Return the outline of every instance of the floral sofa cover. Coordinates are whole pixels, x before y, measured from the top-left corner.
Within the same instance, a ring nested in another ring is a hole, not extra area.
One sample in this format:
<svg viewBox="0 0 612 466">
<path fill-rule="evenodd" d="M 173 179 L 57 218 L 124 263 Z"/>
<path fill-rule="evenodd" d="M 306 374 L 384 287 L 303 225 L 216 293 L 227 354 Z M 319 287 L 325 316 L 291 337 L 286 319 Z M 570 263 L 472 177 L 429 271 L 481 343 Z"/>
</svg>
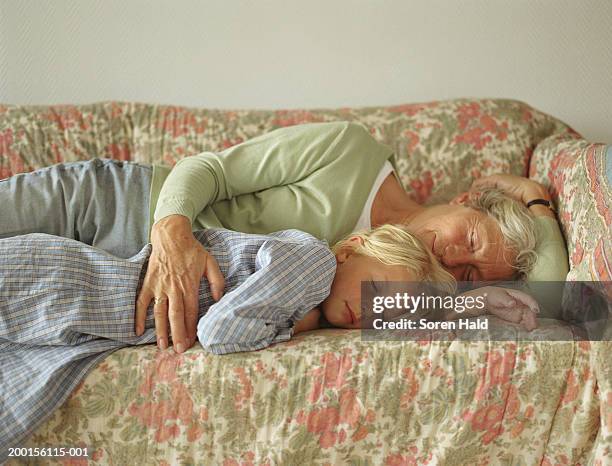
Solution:
<svg viewBox="0 0 612 466">
<path fill-rule="evenodd" d="M 181 355 L 147 346 L 120 349 L 101 362 L 24 446 L 87 446 L 90 455 L 82 464 L 152 464 L 293 465 L 301 464 L 470 465 L 603 465 L 612 463 L 612 346 L 609 341 L 509 341 L 487 342 L 445 341 L 362 341 L 359 331 L 324 329 L 300 335 L 290 341 L 256 352 L 217 356 L 206 353 L 197 345 Z M 401 179 L 407 191 L 419 202 L 436 203 L 468 188 L 476 177 L 499 172 L 528 176 L 550 187 L 571 258 L 568 280 L 611 281 L 612 150 L 604 144 L 586 141 L 566 124 L 520 101 L 501 99 L 459 99 L 386 107 L 267 111 L 263 110 L 216 110 L 122 102 L 104 102 L 87 105 L 27 106 L 0 105 L 0 179 L 57 163 L 101 157 L 172 165 L 181 158 L 203 151 L 218 151 L 278 127 L 317 121 L 350 120 L 362 122 L 374 137 L 394 148 Z M 36 458 L 26 464 L 69 464 L 65 460 Z"/>
</svg>

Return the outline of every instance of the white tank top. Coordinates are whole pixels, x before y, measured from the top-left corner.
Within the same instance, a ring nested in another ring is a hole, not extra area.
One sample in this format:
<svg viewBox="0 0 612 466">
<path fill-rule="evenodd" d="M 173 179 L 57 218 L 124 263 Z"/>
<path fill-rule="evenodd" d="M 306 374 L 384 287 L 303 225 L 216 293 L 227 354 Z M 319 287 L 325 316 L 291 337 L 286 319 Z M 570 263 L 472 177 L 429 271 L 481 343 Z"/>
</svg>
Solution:
<svg viewBox="0 0 612 466">
<path fill-rule="evenodd" d="M 380 187 L 388 175 L 392 172 L 400 183 L 401 184 L 399 178 L 390 162 L 386 160 L 375 181 L 359 218 L 352 232 L 365 229 L 370 230 L 371 228 L 371 210 L 374 199 Z"/>
</svg>

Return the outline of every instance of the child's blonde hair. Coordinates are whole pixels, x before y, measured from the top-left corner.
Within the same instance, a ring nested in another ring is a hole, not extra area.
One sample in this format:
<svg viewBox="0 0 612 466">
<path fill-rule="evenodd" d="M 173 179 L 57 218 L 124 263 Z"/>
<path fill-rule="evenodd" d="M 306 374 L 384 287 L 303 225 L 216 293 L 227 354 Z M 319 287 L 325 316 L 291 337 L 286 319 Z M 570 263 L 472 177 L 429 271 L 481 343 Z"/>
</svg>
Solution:
<svg viewBox="0 0 612 466">
<path fill-rule="evenodd" d="M 407 230 L 405 225 L 395 224 L 386 224 L 370 230 L 361 230 L 350 234 L 332 246 L 331 250 L 335 253 L 344 246 L 348 246 L 357 254 L 372 257 L 387 265 L 398 266 L 403 266 L 415 275 L 415 281 L 435 282 L 435 286 L 444 291 L 453 292 L 456 287 L 456 282 L 453 276 L 442 267 L 432 253 L 414 234 Z M 350 237 L 357 237 L 361 239 L 363 244 L 349 242 Z"/>
</svg>

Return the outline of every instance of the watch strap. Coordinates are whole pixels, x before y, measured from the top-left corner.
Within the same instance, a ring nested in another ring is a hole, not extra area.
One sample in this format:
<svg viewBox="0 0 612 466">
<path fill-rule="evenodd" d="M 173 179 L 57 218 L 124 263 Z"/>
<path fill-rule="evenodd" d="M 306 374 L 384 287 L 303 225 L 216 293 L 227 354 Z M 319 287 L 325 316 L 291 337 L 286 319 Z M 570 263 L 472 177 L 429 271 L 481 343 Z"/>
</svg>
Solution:
<svg viewBox="0 0 612 466">
<path fill-rule="evenodd" d="M 552 206 L 551 202 L 548 200 L 543 199 L 539 198 L 540 199 L 536 199 L 529 201 L 526 205 L 527 209 L 528 208 L 534 205 L 543 205 L 547 207 L 554 212 L 555 212 L 554 208 Z"/>
</svg>

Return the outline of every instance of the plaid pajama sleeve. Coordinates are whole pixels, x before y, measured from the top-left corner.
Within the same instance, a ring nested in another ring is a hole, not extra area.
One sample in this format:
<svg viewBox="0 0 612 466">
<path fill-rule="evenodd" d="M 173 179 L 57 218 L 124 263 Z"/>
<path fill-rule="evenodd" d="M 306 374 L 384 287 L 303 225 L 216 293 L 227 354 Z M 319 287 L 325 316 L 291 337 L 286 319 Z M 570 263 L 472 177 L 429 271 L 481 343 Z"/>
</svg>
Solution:
<svg viewBox="0 0 612 466">
<path fill-rule="evenodd" d="M 336 269 L 335 257 L 328 247 L 320 242 L 278 241 L 265 241 L 258 250 L 255 259 L 255 271 L 238 286 L 209 308 L 207 313 L 198 321 L 198 338 L 204 349 L 215 354 L 258 350 L 275 343 L 288 340 L 292 337 L 294 325 L 328 296 Z"/>
</svg>

